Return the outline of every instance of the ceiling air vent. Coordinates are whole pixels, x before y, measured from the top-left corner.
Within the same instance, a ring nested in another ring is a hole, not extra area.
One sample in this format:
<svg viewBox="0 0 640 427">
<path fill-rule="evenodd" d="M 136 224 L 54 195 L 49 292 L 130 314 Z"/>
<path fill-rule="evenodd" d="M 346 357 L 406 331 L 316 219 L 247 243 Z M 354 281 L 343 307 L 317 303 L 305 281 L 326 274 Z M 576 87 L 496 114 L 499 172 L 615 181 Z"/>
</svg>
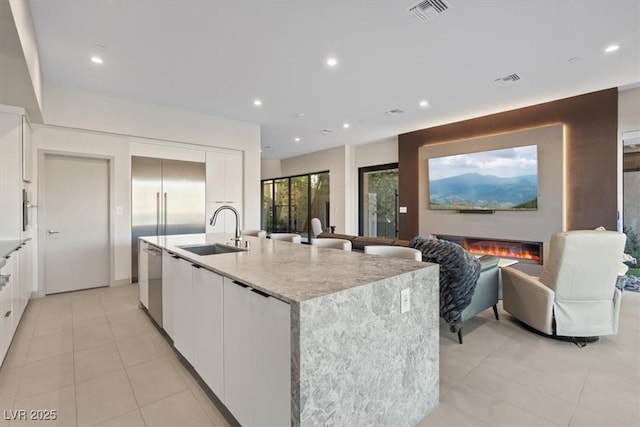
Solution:
<svg viewBox="0 0 640 427">
<path fill-rule="evenodd" d="M 425 22 L 431 19 L 434 15 L 442 13 L 446 11 L 449 7 L 445 1 L 441 0 L 425 0 L 410 8 L 409 11 L 411 13 L 417 18 L 421 21 Z"/>
<path fill-rule="evenodd" d="M 320 133 L 326 135 L 332 134 L 333 132 L 332 130 L 328 129 L 324 129 L 320 130 Z"/>
<path fill-rule="evenodd" d="M 501 77 L 494 80 L 496 83 L 500 85 L 517 81 L 521 79 L 519 75 L 514 73 L 507 76 Z"/>
<path fill-rule="evenodd" d="M 392 116 L 400 115 L 401 114 L 405 113 L 405 111 L 401 109 L 397 108 L 395 108 L 391 110 L 385 112 L 385 114 Z"/>
</svg>

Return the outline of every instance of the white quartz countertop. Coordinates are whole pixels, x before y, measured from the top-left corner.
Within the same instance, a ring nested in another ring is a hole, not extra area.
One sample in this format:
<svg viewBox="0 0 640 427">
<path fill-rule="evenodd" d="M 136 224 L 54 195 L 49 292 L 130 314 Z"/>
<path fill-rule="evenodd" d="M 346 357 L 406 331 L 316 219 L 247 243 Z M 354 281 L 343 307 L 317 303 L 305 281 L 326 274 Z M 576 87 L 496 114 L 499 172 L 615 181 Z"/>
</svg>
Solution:
<svg viewBox="0 0 640 427">
<path fill-rule="evenodd" d="M 339 250 L 253 237 L 243 236 L 243 241 L 250 241 L 250 250 L 246 251 L 202 256 L 181 249 L 177 246 L 221 243 L 233 246 L 232 236 L 227 234 L 189 234 L 185 235 L 155 236 L 141 237 L 144 241 L 167 250 L 198 265 L 288 302 L 300 302 L 328 295 L 351 288 L 410 273 L 414 271 L 434 266 L 434 264 L 394 258 L 387 258 L 355 252 L 347 252 Z"/>
<path fill-rule="evenodd" d="M 0 240 L 0 258 L 3 258 L 9 255 L 20 247 L 26 241 L 30 240 L 30 238 L 25 239 L 7 240 Z"/>
</svg>

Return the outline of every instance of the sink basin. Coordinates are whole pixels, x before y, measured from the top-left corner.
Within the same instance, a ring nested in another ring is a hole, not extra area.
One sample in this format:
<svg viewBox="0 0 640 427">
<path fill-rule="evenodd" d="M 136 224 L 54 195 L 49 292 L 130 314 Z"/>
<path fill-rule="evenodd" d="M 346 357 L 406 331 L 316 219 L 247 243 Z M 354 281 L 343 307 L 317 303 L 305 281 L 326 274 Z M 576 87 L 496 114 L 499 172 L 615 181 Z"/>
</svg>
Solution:
<svg viewBox="0 0 640 427">
<path fill-rule="evenodd" d="M 245 250 L 231 246 L 219 244 L 207 244 L 205 245 L 197 245 L 177 246 L 179 248 L 192 253 L 203 256 L 206 255 L 220 254 L 236 252 L 241 252 Z"/>
</svg>

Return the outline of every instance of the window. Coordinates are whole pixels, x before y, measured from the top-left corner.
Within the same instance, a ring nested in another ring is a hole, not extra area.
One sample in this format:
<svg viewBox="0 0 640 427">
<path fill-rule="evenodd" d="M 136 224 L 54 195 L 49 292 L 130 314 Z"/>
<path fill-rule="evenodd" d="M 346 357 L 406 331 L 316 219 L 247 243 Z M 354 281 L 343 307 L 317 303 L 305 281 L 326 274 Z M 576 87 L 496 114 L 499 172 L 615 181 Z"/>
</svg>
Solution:
<svg viewBox="0 0 640 427">
<path fill-rule="evenodd" d="M 363 236 L 377 237 L 396 238 L 398 234 L 398 163 L 359 168 L 359 234 Z"/>
<path fill-rule="evenodd" d="M 310 220 L 315 217 L 319 218 L 325 230 L 329 230 L 329 171 L 316 173 L 272 179 L 262 181 L 262 218 L 261 227 L 269 233 L 276 232 L 288 232 L 300 234 L 305 241 L 309 241 L 310 233 Z"/>
</svg>

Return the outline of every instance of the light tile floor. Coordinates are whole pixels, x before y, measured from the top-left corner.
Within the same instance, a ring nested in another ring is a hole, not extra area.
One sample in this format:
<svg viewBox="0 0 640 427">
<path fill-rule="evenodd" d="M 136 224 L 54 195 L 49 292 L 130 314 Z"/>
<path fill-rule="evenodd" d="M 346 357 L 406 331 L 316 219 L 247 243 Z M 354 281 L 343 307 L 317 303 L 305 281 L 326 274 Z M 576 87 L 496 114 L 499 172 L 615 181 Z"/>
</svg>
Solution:
<svg viewBox="0 0 640 427">
<path fill-rule="evenodd" d="M 0 373 L 0 409 L 4 416 L 11 409 L 57 409 L 57 420 L 40 423 L 49 426 L 220 426 L 227 423 L 146 316 L 137 307 L 137 287 L 133 285 L 76 292 L 31 300 Z M 465 324 L 464 344 L 460 346 L 445 325 L 441 325 L 440 354 L 440 404 L 419 426 L 640 426 L 640 293 L 624 292 L 619 333 L 580 349 L 572 344 L 548 340 L 524 330 L 504 311 L 500 310 L 501 320 L 496 322 L 490 309 Z M 0 417 L 0 427 L 30 424 L 23 421 L 4 420 Z"/>
<path fill-rule="evenodd" d="M 172 349 L 137 305 L 138 287 L 133 285 L 96 289 L 55 295 L 30 301 L 0 372 L 0 427 L 39 424 L 29 421 L 11 420 L 11 410 L 54 409 L 58 412 L 56 421 L 40 421 L 41 426 L 227 426 L 228 424 L 192 376 L 182 365 Z"/>
</svg>

